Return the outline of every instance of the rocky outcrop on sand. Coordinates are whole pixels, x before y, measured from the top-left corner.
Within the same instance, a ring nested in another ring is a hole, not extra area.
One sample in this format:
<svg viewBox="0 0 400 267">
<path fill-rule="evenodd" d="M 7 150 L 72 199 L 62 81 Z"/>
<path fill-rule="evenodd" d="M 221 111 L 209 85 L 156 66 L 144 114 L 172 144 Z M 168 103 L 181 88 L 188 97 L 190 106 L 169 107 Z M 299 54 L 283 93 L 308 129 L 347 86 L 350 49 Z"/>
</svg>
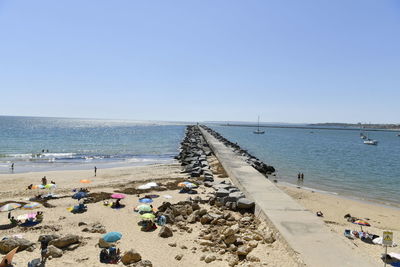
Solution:
<svg viewBox="0 0 400 267">
<path fill-rule="evenodd" d="M 262 174 L 266 176 L 275 172 L 275 168 L 272 166 L 266 164 L 259 159 L 252 155 L 246 150 L 242 149 L 237 143 L 234 143 L 228 140 L 221 135 L 219 133 L 204 125 L 200 125 L 204 129 L 218 140 L 224 144 L 226 146 L 232 148 L 234 152 L 240 156 L 244 157 L 247 163 L 249 164 Z"/>
</svg>

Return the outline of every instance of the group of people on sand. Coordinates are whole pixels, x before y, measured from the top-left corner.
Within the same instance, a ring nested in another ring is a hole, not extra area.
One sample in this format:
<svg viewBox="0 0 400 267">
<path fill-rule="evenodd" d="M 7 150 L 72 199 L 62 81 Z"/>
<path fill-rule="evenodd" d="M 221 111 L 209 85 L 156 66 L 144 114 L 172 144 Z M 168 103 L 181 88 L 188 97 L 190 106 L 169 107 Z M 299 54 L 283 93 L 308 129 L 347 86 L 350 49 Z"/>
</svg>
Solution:
<svg viewBox="0 0 400 267">
<path fill-rule="evenodd" d="M 120 249 L 115 247 L 116 246 L 112 246 L 107 249 L 108 248 L 103 248 L 100 252 L 100 261 L 101 263 L 112 264 L 117 264 L 121 258 L 121 253 Z"/>
<path fill-rule="evenodd" d="M 42 222 L 44 217 L 44 216 L 42 211 L 38 211 L 37 213 L 36 211 L 36 216 L 34 217 L 28 218 L 24 220 L 26 221 L 21 221 L 17 219 L 13 216 L 12 215 L 10 211 L 8 214 L 8 218 L 10 222 L 10 224 L 15 226 L 21 224 L 38 223 Z"/>
</svg>

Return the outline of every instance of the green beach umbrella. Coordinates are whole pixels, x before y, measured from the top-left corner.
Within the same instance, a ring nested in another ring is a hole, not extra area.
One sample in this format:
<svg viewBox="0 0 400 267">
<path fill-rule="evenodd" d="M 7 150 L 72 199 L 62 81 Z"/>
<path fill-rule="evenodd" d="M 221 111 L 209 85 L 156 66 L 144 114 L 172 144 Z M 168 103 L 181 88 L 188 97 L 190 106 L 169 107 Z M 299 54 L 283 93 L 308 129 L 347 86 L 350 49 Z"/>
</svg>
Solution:
<svg viewBox="0 0 400 267">
<path fill-rule="evenodd" d="M 148 219 L 146 220 L 150 219 L 154 219 L 155 217 L 155 215 L 151 213 L 148 213 L 141 215 L 142 220 L 143 219 Z"/>
<path fill-rule="evenodd" d="M 151 206 L 150 205 L 142 204 L 143 205 L 139 205 L 137 208 L 138 211 L 147 212 L 149 212 L 153 210 Z"/>
</svg>

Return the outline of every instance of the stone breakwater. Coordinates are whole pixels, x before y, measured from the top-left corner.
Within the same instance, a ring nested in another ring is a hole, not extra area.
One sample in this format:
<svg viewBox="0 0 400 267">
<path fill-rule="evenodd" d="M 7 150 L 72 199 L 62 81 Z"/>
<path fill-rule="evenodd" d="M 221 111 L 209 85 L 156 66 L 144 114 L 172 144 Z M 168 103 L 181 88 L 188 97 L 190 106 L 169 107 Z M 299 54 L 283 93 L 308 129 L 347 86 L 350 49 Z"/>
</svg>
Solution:
<svg viewBox="0 0 400 267">
<path fill-rule="evenodd" d="M 253 213 L 255 205 L 254 201 L 247 199 L 243 193 L 235 186 L 229 182 L 225 181 L 218 183 L 214 182 L 214 176 L 207 158 L 213 155 L 198 126 L 188 126 L 187 128 L 185 137 L 181 143 L 181 153 L 175 158 L 180 161 L 183 167 L 183 172 L 190 174 L 190 178 L 195 178 L 198 185 L 202 183 L 207 187 L 212 187 L 214 190 L 213 196 L 208 199 L 209 204 L 235 211 L 248 212 Z"/>
<path fill-rule="evenodd" d="M 181 147 L 179 155 L 175 159 L 179 160 L 183 168 L 183 172 L 188 174 L 192 177 L 199 177 L 203 175 L 205 182 L 213 182 L 214 180 L 213 174 L 210 168 L 209 164 L 207 160 L 207 156 L 211 156 L 212 152 L 207 143 L 204 139 L 202 135 L 197 126 L 192 125 L 187 127 L 185 137 L 181 143 Z"/>
<path fill-rule="evenodd" d="M 242 149 L 237 143 L 234 143 L 228 140 L 222 136 L 222 135 L 208 127 L 204 125 L 199 126 L 204 129 L 218 140 L 224 144 L 226 146 L 232 148 L 235 153 L 240 156 L 244 157 L 246 162 L 253 167 L 258 171 L 267 177 L 271 174 L 275 172 L 275 168 L 272 166 L 266 164 L 262 161 L 256 157 L 252 155 L 246 150 Z"/>
</svg>

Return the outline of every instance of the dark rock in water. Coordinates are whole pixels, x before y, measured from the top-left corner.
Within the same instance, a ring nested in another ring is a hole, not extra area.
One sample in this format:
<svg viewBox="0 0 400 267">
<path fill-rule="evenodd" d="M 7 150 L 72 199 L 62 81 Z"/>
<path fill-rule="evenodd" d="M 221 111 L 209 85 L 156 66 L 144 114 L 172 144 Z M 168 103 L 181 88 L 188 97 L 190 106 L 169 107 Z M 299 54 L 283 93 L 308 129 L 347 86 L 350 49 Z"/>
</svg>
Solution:
<svg viewBox="0 0 400 267">
<path fill-rule="evenodd" d="M 237 201 L 237 207 L 240 209 L 250 209 L 254 207 L 255 205 L 254 201 L 252 201 L 246 198 L 242 198 Z"/>
</svg>

